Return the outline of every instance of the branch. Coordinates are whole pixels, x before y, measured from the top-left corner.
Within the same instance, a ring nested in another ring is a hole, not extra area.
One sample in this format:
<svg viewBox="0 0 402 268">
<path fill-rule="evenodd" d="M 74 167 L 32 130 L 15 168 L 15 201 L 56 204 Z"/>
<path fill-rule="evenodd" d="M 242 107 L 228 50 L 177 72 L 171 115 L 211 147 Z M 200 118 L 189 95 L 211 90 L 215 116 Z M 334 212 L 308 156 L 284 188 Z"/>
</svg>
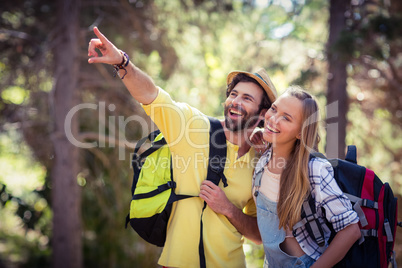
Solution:
<svg viewBox="0 0 402 268">
<path fill-rule="evenodd" d="M 85 133 L 80 133 L 78 136 L 78 140 L 82 142 L 82 141 L 89 140 L 96 140 L 102 142 L 107 143 L 110 145 L 112 145 L 125 148 L 134 149 L 137 143 L 138 142 L 133 143 L 126 140 L 123 140 L 119 139 L 109 136 L 94 132 L 83 132 Z"/>
<path fill-rule="evenodd" d="M 111 166 L 110 162 L 108 158 L 102 151 L 97 148 L 88 148 L 88 150 L 92 153 L 102 162 L 103 166 L 105 166 L 108 170 Z"/>
<path fill-rule="evenodd" d="M 398 79 L 394 79 L 392 75 L 389 75 L 378 67 L 378 65 L 377 65 L 370 60 L 366 60 L 364 61 L 363 61 L 365 65 L 372 69 L 379 71 L 380 75 L 386 79 L 390 85 L 391 85 L 395 88 L 401 90 L 400 84 L 395 81 L 399 81 Z M 392 70 L 390 71 L 393 75 L 394 73 L 393 66 L 391 65 L 389 61 L 384 61 L 387 62 L 389 67 Z"/>
<path fill-rule="evenodd" d="M 388 63 L 388 64 L 390 68 L 392 74 L 396 81 L 400 82 L 401 80 L 399 76 L 398 71 L 397 69 L 391 61 L 389 58 L 388 60 L 385 61 Z M 396 87 L 396 88 L 400 88 L 397 84 Z"/>
</svg>

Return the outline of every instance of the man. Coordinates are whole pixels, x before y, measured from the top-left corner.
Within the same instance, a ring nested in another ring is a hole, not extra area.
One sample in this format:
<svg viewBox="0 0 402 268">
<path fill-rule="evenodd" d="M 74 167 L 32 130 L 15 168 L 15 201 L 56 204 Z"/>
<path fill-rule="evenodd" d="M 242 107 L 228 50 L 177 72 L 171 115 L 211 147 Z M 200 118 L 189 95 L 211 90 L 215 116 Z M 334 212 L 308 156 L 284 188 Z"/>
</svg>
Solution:
<svg viewBox="0 0 402 268">
<path fill-rule="evenodd" d="M 206 116 L 196 109 L 186 104 L 174 102 L 168 93 L 155 85 L 150 77 L 130 62 L 127 55 L 118 49 L 95 27 L 94 32 L 98 38 L 90 41 L 88 51 L 89 63 L 104 63 L 113 65 L 132 96 L 137 100 L 162 132 L 169 145 L 174 161 L 185 164 L 177 165 L 173 162 L 177 194 L 197 195 L 201 198 L 190 198 L 174 203 L 168 227 L 165 245 L 158 263 L 165 267 L 200 267 L 199 258 L 200 220 L 204 200 L 208 205 L 203 213 L 203 242 L 207 267 L 245 267 L 245 258 L 242 248 L 243 236 L 260 245 L 261 240 L 256 221 L 256 210 L 251 193 L 254 151 L 250 146 L 249 137 L 256 126 L 263 120 L 264 114 L 276 97 L 276 90 L 265 71 L 261 69 L 255 74 L 244 72 L 233 72 L 228 75 L 227 98 L 225 102 L 225 120 L 221 122 L 227 141 L 227 156 L 224 173 L 229 187 L 217 186 L 206 180 L 209 149 L 209 133 L 210 123 Z M 100 58 L 95 49 L 99 49 L 102 55 Z"/>
</svg>

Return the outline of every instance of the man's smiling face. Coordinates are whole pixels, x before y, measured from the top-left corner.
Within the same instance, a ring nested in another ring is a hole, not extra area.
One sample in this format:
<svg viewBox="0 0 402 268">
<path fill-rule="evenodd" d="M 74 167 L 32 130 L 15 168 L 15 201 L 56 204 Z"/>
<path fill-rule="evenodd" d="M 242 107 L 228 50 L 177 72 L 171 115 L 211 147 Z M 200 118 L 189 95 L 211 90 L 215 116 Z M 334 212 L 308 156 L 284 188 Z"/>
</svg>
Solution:
<svg viewBox="0 0 402 268">
<path fill-rule="evenodd" d="M 234 132 L 242 130 L 246 128 L 254 128 L 256 123 L 259 119 L 259 107 L 263 97 L 263 91 L 259 86 L 252 82 L 239 82 L 231 91 L 228 97 L 225 102 L 225 107 L 224 111 L 226 128 Z"/>
</svg>

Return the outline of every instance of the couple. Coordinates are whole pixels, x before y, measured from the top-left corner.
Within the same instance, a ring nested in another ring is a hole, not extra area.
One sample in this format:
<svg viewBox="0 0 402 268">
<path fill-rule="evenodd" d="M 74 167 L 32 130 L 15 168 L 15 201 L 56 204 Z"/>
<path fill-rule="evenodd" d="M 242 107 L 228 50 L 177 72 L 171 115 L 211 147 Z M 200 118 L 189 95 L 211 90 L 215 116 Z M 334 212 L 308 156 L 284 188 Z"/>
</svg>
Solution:
<svg viewBox="0 0 402 268">
<path fill-rule="evenodd" d="M 299 89 L 291 88 L 277 99 L 275 88 L 264 70 L 260 69 L 257 73 L 233 72 L 228 75 L 225 108 L 225 120 L 221 122 L 227 139 L 227 159 L 224 172 L 229 187 L 217 186 L 206 180 L 207 168 L 204 161 L 199 161 L 200 154 L 207 160 L 209 152 L 209 121 L 205 115 L 187 104 L 174 102 L 168 93 L 154 84 L 151 78 L 132 63 L 127 54 L 118 49 L 95 27 L 94 32 L 98 38 L 90 41 L 88 51 L 89 63 L 104 63 L 113 65 L 130 93 L 142 106 L 164 135 L 170 147 L 173 156 L 178 156 L 189 162 L 189 168 L 174 171 L 177 184 L 176 193 L 181 194 L 197 195 L 201 197 L 183 200 L 174 204 L 168 227 L 165 245 L 158 263 L 165 267 L 200 267 L 198 248 L 201 213 L 204 201 L 208 204 L 203 214 L 203 239 L 206 262 L 206 267 L 245 267 L 245 259 L 242 247 L 243 236 L 258 244 L 263 243 L 266 256 L 266 266 L 269 262 L 271 267 L 330 267 L 339 261 L 358 238 L 357 215 L 352 210 L 350 202 L 342 193 L 334 180 L 332 167 L 327 161 L 315 158 L 309 161 L 310 148 L 316 148 L 318 140 L 318 120 L 309 118 L 318 114 L 317 102 L 310 95 Z M 329 211 L 326 216 L 338 233 L 330 245 L 325 250 L 317 246 L 302 227 L 292 232 L 292 227 L 300 218 L 301 204 L 310 192 L 315 198 L 318 212 L 322 207 Z M 261 138 L 269 144 L 254 170 L 253 161 L 257 155 L 249 140 L 256 126 L 265 121 L 264 131 L 255 133 L 253 140 Z M 304 126 L 306 119 L 313 121 Z M 96 48 L 103 54 L 98 55 Z"/>
</svg>

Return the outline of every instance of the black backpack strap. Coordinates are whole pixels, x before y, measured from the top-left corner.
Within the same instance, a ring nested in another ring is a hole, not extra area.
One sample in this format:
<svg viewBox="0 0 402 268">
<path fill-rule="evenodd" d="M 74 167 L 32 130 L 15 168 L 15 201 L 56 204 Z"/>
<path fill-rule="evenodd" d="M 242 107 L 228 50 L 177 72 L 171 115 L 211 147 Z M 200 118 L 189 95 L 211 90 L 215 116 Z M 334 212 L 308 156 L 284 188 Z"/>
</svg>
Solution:
<svg viewBox="0 0 402 268">
<path fill-rule="evenodd" d="M 223 173 L 224 171 L 226 160 L 226 150 L 227 152 L 226 138 L 221 122 L 215 118 L 209 117 L 210 125 L 210 141 L 208 167 L 207 179 L 218 185 L 219 185 L 221 178 L 225 188 L 228 186 L 226 177 Z M 203 213 L 207 205 L 204 200 L 204 204 L 201 215 L 200 230 L 199 255 L 200 257 L 200 267 L 205 268 L 206 266 L 205 255 L 203 241 L 203 220 L 202 222 Z"/>
<path fill-rule="evenodd" d="M 163 192 L 169 189 L 174 189 L 176 188 L 176 184 L 174 181 L 170 181 L 165 184 L 158 186 L 158 188 L 152 191 L 145 193 L 139 194 L 135 194 L 132 196 L 132 200 L 136 200 L 153 197 L 154 196 Z"/>
<path fill-rule="evenodd" d="M 226 161 L 226 150 L 227 152 L 226 137 L 223 128 L 220 121 L 214 118 L 209 117 L 210 123 L 210 137 L 209 162 L 208 168 L 207 179 L 211 181 L 215 184 L 218 185 L 221 179 L 224 185 L 224 188 L 228 186 L 226 178 L 224 174 L 223 175 Z"/>
<path fill-rule="evenodd" d="M 308 233 L 311 237 L 317 243 L 319 247 L 321 247 L 325 246 L 325 242 L 324 233 L 321 224 L 318 219 L 318 216 L 316 212 L 315 202 L 314 198 L 310 195 L 309 195 L 308 199 L 304 201 L 302 208 L 302 214 L 301 216 L 302 220 L 297 223 L 293 226 L 293 231 L 294 233 L 296 229 L 300 227 L 305 226 Z"/>
</svg>

